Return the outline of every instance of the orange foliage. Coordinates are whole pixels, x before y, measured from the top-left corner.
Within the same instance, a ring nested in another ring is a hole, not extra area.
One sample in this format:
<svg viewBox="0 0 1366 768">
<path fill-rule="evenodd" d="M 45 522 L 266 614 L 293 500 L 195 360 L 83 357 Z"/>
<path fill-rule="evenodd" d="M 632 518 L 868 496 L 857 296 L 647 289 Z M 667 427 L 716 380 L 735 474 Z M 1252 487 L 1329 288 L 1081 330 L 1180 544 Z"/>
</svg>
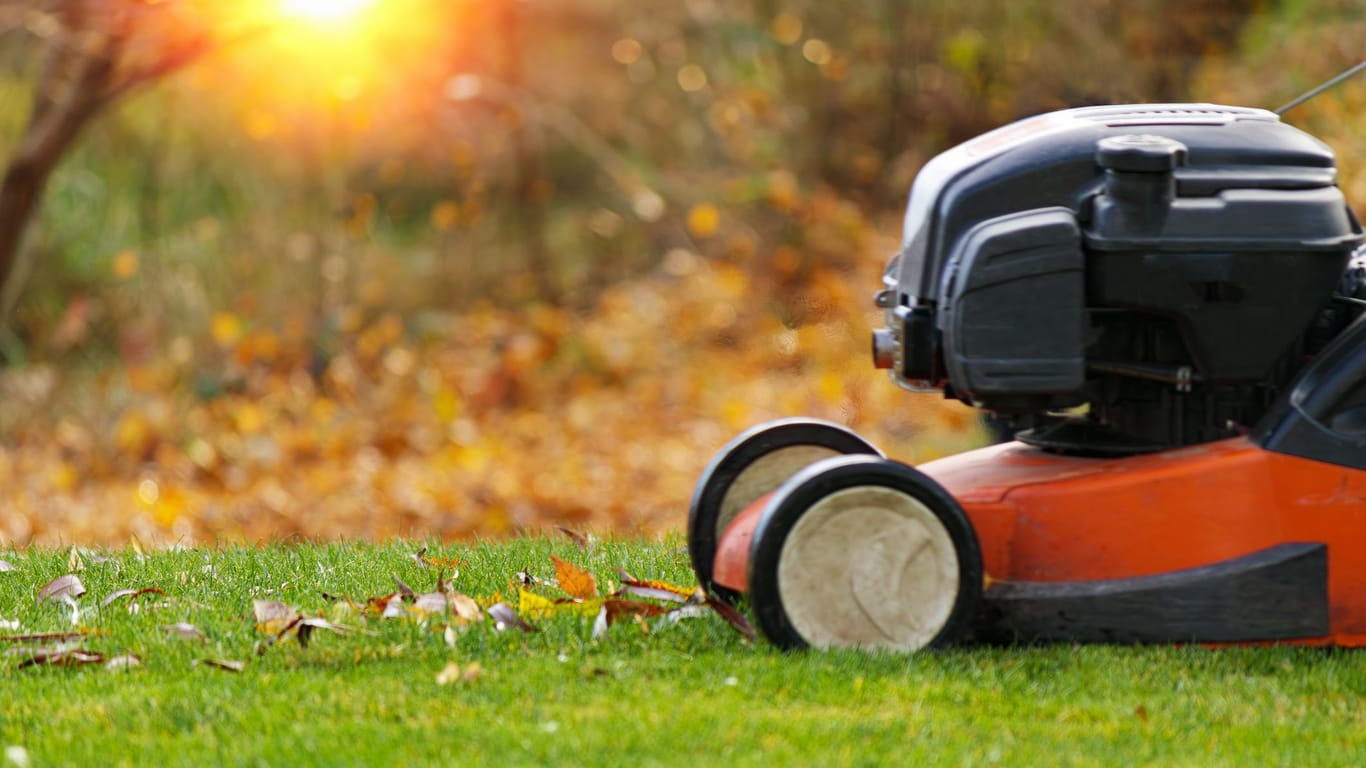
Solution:
<svg viewBox="0 0 1366 768">
<path fill-rule="evenodd" d="M 496 536 L 555 524 L 642 533 L 681 528 L 694 481 L 714 451 L 737 432 L 765 419 L 805 414 L 850 424 L 902 459 L 919 460 L 966 447 L 974 438 L 968 409 L 898 390 L 870 365 L 865 341 L 875 319 L 866 297 L 876 282 L 883 255 L 868 251 L 851 271 L 812 268 L 803 282 L 768 283 L 735 266 L 681 252 L 671 254 L 657 273 L 610 287 L 587 313 L 535 304 L 519 310 L 483 305 L 415 327 L 412 320 L 387 311 L 348 311 L 334 349 L 319 352 L 312 336 L 253 326 L 245 317 L 218 317 L 191 358 L 156 353 L 144 366 L 158 382 L 193 382 L 196 392 L 170 385 L 131 389 L 134 367 L 105 379 L 92 401 L 44 412 L 64 373 L 44 366 L 0 374 L 6 406 L 30 414 L 0 448 L 0 484 L 5 496 L 0 543 L 183 541 L 362 538 Z"/>
</svg>

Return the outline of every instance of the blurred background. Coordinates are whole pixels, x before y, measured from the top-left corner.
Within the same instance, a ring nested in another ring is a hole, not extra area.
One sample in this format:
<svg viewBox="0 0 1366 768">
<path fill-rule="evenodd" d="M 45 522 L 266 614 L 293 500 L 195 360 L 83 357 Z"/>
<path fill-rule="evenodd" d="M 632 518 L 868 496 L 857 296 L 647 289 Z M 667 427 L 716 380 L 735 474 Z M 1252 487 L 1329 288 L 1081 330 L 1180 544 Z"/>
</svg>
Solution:
<svg viewBox="0 0 1366 768">
<path fill-rule="evenodd" d="M 773 417 L 808 414 L 851 425 L 896 458 L 917 463 L 982 443 L 976 414 L 934 396 L 903 393 L 872 367 L 867 350 L 881 268 L 898 243 L 901 210 L 916 170 L 934 154 L 1001 123 L 1061 107 L 1132 101 L 1205 101 L 1274 108 L 1366 57 L 1366 10 L 1358 0 L 680 0 L 648 3 L 607 0 L 0 0 L 0 276 L 0 545 L 166 543 L 357 537 L 491 537 L 553 525 L 644 535 L 682 528 L 693 483 L 713 452 L 740 430 Z M 1366 214 L 1366 77 L 1358 77 L 1286 116 L 1337 149 L 1346 195 Z"/>
</svg>

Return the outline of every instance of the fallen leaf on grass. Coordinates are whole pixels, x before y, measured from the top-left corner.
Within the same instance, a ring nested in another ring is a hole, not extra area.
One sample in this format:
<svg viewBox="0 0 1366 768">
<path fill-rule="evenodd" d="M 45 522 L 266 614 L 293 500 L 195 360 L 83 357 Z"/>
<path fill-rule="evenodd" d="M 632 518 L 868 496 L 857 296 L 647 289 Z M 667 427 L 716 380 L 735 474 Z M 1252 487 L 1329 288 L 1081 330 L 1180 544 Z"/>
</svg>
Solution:
<svg viewBox="0 0 1366 768">
<path fill-rule="evenodd" d="M 434 567 L 442 570 L 449 569 L 453 571 L 452 579 L 458 576 L 458 567 L 462 562 L 459 558 L 449 557 L 450 558 L 433 555 L 426 555 L 427 548 L 425 547 L 413 555 L 414 560 L 421 566 L 426 567 Z"/>
<path fill-rule="evenodd" d="M 207 642 L 208 638 L 202 631 L 192 624 L 184 622 L 179 622 L 174 624 L 162 626 L 159 629 L 163 632 L 173 637 L 188 641 L 202 642 Z"/>
<path fill-rule="evenodd" d="M 432 615 L 445 615 L 448 611 L 448 603 L 447 596 L 441 592 L 425 593 L 415 597 L 412 607 L 413 613 L 422 618 Z"/>
<path fill-rule="evenodd" d="M 133 669 L 141 665 L 141 659 L 137 656 L 133 654 L 125 654 L 108 659 L 104 664 L 104 669 L 111 671 L 117 671 Z"/>
<path fill-rule="evenodd" d="M 623 571 L 619 571 L 623 581 L 623 587 L 615 595 L 630 594 L 638 597 L 684 603 L 691 602 L 699 603 L 705 601 L 705 593 L 699 586 L 682 586 L 656 580 L 638 580 L 631 577 Z"/>
<path fill-rule="evenodd" d="M 65 597 L 78 598 L 85 594 L 86 590 L 78 577 L 74 574 L 66 574 L 53 580 L 40 589 L 38 595 L 39 600 L 45 600 L 60 599 Z"/>
<path fill-rule="evenodd" d="M 599 597 L 589 599 L 569 598 L 551 599 L 522 588 L 519 592 L 519 613 L 535 620 L 542 620 L 561 614 L 595 616 L 601 608 L 604 599 Z"/>
<path fill-rule="evenodd" d="M 592 549 L 594 542 L 592 536 L 585 535 L 563 526 L 555 526 L 555 529 L 570 539 L 582 550 L 586 552 Z"/>
<path fill-rule="evenodd" d="M 58 645 L 59 646 L 23 649 L 26 653 L 16 654 L 25 657 L 16 667 L 21 669 L 33 666 L 78 666 L 101 663 L 106 659 L 103 654 L 85 649 Z"/>
<path fill-rule="evenodd" d="M 583 599 L 599 597 L 596 579 L 587 571 L 552 554 L 551 559 L 554 564 L 559 588 L 572 597 Z"/>
<path fill-rule="evenodd" d="M 511 628 L 516 628 L 528 633 L 537 631 L 535 627 L 529 624 L 520 617 L 515 610 L 505 603 L 499 602 L 489 607 L 486 612 L 494 622 L 496 631 L 504 631 Z"/>
<path fill-rule="evenodd" d="M 282 602 L 273 600 L 258 600 L 253 600 L 253 611 L 257 629 L 261 634 L 277 635 L 291 626 L 299 617 L 298 611 Z"/>
<path fill-rule="evenodd" d="M 399 595 L 400 593 L 404 599 L 416 599 L 416 592 L 396 575 L 393 577 L 399 588 Z"/>
<path fill-rule="evenodd" d="M 648 627 L 642 623 L 644 619 L 669 613 L 669 608 L 657 604 L 632 600 L 609 599 L 604 601 L 595 621 L 592 635 L 595 640 L 605 635 L 609 627 L 625 618 L 629 618 L 640 623 L 644 631 L 648 632 Z"/>
<path fill-rule="evenodd" d="M 0 559 L 0 573 L 7 572 L 12 572 L 17 570 L 16 567 L 6 560 Z"/>
<path fill-rule="evenodd" d="M 435 679 L 437 684 L 443 686 L 455 683 L 469 683 L 480 679 L 483 675 L 482 666 L 474 661 L 463 669 L 455 662 L 448 662 Z"/>
<path fill-rule="evenodd" d="M 155 587 L 147 587 L 140 589 L 125 589 L 116 591 L 103 600 L 101 606 L 106 607 L 123 598 L 134 599 L 147 594 L 166 595 L 162 589 Z"/>
<path fill-rule="evenodd" d="M 747 640 L 753 642 L 757 640 L 757 635 L 754 629 L 743 615 L 733 606 L 723 601 L 713 597 L 707 597 L 705 604 L 710 607 L 723 618 Z"/>
<path fill-rule="evenodd" d="M 297 623 L 297 632 L 300 645 L 306 649 L 309 644 L 313 630 L 321 629 L 338 634 L 342 634 L 350 630 L 346 627 L 335 624 L 320 617 L 309 617 L 300 619 Z"/>
<path fill-rule="evenodd" d="M 247 666 L 247 661 L 216 659 L 199 659 L 194 661 L 195 665 L 209 667 L 231 672 L 238 673 L 242 672 Z"/>
<path fill-rule="evenodd" d="M 46 633 L 0 636 L 0 642 L 17 643 L 46 642 L 63 642 L 101 633 L 95 630 L 83 630 L 74 632 L 54 633 Z"/>
<path fill-rule="evenodd" d="M 482 619 L 483 611 L 475 600 L 464 594 L 456 593 L 448 595 L 450 606 L 455 617 L 460 620 L 459 623 L 464 624 Z"/>
</svg>

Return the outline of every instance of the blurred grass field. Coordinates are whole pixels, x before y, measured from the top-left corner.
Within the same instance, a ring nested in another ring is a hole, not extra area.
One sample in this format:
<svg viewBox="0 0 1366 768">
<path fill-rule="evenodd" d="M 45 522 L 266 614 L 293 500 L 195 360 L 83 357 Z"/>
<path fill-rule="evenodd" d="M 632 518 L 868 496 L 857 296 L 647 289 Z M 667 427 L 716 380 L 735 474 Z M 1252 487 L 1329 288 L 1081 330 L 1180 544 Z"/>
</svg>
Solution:
<svg viewBox="0 0 1366 768">
<path fill-rule="evenodd" d="M 900 209 L 915 170 L 934 153 L 990 127 L 1035 112 L 1083 103 L 1188 99 L 1273 107 L 1351 64 L 1366 25 L 1356 4 L 1240 1 L 1109 3 L 952 3 L 688 2 L 662 11 L 608 0 L 543 2 L 508 16 L 512 3 L 402 3 L 376 5 L 367 33 L 348 43 L 339 31 L 283 32 L 227 49 L 124 103 L 93 126 L 53 178 L 17 292 L 4 299 L 0 349 L 0 544 L 230 542 L 284 539 L 496 536 L 558 524 L 644 534 L 681 528 L 694 479 L 715 450 L 736 433 L 765 419 L 802 414 L 849 424 L 897 458 L 916 463 L 982 442 L 974 413 L 935 396 L 903 393 L 872 368 L 866 349 L 882 264 L 897 247 Z M 1344 190 L 1361 211 L 1366 202 L 1366 85 L 1358 78 L 1287 116 L 1338 150 Z M 38 64 L 32 42 L 13 32 L 0 42 L 0 159 L 23 129 Z"/>
</svg>

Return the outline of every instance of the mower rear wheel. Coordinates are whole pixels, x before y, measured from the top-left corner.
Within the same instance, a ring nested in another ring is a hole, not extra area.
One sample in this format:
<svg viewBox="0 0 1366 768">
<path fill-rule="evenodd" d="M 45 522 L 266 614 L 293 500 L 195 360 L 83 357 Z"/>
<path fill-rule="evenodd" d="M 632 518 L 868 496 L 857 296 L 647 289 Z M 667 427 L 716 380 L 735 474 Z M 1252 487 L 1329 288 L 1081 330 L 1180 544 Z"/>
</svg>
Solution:
<svg viewBox="0 0 1366 768">
<path fill-rule="evenodd" d="M 701 586 L 711 594 L 731 602 L 738 598 L 738 592 L 713 582 L 714 562 L 720 537 L 739 513 L 760 497 L 773 491 L 800 470 L 822 459 L 849 454 L 883 455 L 879 450 L 845 427 L 816 419 L 792 418 L 761 424 L 739 435 L 719 451 L 699 478 L 690 506 L 688 524 L 688 548 L 693 568 Z"/>
<path fill-rule="evenodd" d="M 980 551 L 975 532 L 959 504 L 934 480 L 906 465 L 869 455 L 831 458 L 807 467 L 780 487 L 769 502 L 752 539 L 748 577 L 750 602 L 759 628 L 770 641 L 783 648 L 882 648 L 905 652 L 940 647 L 962 639 L 978 612 L 983 582 Z"/>
</svg>

